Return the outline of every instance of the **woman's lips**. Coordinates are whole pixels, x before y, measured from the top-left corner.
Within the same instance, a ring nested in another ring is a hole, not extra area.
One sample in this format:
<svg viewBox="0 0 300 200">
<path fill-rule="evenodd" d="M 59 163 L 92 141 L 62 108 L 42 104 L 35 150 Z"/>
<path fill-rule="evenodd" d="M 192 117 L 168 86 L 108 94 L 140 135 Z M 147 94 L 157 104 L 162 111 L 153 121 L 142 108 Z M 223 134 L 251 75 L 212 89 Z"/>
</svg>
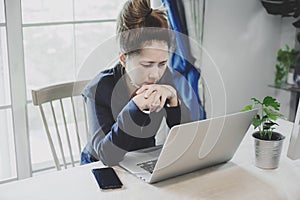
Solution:
<svg viewBox="0 0 300 200">
<path fill-rule="evenodd" d="M 156 84 L 154 82 L 145 82 L 144 85 L 149 85 Z"/>
</svg>

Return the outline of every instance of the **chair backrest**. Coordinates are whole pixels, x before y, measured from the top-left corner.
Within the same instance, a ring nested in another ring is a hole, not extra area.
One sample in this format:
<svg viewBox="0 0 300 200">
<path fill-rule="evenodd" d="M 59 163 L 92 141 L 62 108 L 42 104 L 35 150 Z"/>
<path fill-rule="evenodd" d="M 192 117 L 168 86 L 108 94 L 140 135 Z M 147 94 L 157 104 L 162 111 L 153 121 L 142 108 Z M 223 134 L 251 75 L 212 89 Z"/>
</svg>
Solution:
<svg viewBox="0 0 300 200">
<path fill-rule="evenodd" d="M 33 104 L 39 107 L 45 129 L 52 154 L 57 170 L 61 170 L 61 164 L 66 169 L 69 163 L 74 167 L 79 160 L 82 148 L 82 135 L 79 129 L 79 114 L 82 119 L 84 125 L 80 126 L 80 130 L 82 130 L 82 126 L 84 126 L 83 130 L 85 139 L 87 137 L 88 129 L 86 109 L 81 93 L 82 91 L 89 81 L 85 80 L 86 81 L 69 82 L 45 87 L 38 89 L 32 90 L 32 96 Z M 74 159 L 74 155 L 78 155 L 78 159 Z M 59 151 L 61 158 L 58 157 Z M 68 154 L 66 151 L 68 148 Z"/>
</svg>

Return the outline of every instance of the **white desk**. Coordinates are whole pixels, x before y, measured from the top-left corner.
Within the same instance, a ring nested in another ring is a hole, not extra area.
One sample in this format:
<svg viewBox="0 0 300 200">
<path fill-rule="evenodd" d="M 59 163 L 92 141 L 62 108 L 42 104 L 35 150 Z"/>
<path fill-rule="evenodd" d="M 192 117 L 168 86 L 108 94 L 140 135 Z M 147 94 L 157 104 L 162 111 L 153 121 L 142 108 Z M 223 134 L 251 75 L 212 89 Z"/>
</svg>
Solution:
<svg viewBox="0 0 300 200">
<path fill-rule="evenodd" d="M 286 157 L 286 152 L 292 125 L 292 123 L 282 121 L 279 131 L 287 135 L 279 168 L 275 170 L 262 170 L 254 166 L 254 158 L 253 141 L 251 137 L 252 127 L 248 132 L 237 152 L 232 160 L 225 164 L 194 172 L 154 184 L 148 184 L 143 182 L 119 167 L 115 168 L 120 178 L 124 185 L 123 189 L 104 191 L 100 190 L 91 172 L 91 168 L 102 167 L 102 163 L 95 163 L 88 165 L 76 167 L 71 169 L 42 175 L 24 180 L 0 185 L 0 200 L 55 200 L 60 199 L 81 200 L 86 199 L 90 200 L 99 199 L 160 199 L 164 198 L 169 199 L 228 199 L 232 200 L 236 199 L 275 200 L 283 199 L 300 200 L 300 161 L 293 161 Z"/>
</svg>

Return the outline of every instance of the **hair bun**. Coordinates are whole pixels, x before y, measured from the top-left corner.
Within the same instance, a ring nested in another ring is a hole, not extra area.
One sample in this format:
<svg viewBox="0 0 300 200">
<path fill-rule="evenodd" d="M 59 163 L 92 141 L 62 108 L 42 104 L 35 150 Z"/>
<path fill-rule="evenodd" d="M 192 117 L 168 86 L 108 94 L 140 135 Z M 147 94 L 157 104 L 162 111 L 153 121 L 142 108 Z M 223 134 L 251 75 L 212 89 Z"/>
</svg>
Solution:
<svg viewBox="0 0 300 200">
<path fill-rule="evenodd" d="M 151 14 L 153 10 L 151 7 L 149 11 L 146 15 L 145 18 L 149 17 Z"/>
<path fill-rule="evenodd" d="M 150 5 L 150 0 L 127 0 L 124 5 L 121 11 L 117 20 L 117 32 L 120 44 L 121 49 L 128 53 L 132 49 L 137 49 L 142 47 L 144 43 L 148 41 L 155 40 L 163 41 L 167 42 L 169 47 L 170 47 L 172 37 L 170 36 L 169 32 L 162 29 L 169 29 L 169 26 L 166 15 L 165 10 L 161 9 L 152 9 Z M 147 30 L 143 28 L 151 28 Z"/>
</svg>

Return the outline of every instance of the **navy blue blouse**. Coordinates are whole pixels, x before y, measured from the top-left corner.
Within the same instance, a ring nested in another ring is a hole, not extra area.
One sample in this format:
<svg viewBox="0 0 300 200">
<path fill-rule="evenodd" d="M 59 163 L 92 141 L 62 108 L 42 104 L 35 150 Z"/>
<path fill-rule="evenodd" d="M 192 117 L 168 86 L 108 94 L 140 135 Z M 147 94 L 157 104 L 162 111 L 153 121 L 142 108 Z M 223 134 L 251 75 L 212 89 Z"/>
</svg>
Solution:
<svg viewBox="0 0 300 200">
<path fill-rule="evenodd" d="M 183 102 L 179 97 L 180 104 L 176 107 L 168 107 L 166 104 L 160 112 L 155 112 L 148 114 L 140 110 L 136 105 L 131 98 L 127 88 L 124 76 L 124 69 L 119 63 L 113 68 L 109 69 L 102 72 L 94 79 L 90 82 L 83 92 L 88 111 L 89 119 L 89 136 L 85 151 L 89 152 L 94 158 L 100 160 L 107 165 L 115 165 L 122 160 L 126 152 L 149 147 L 155 146 L 155 136 L 165 116 L 167 124 L 170 128 L 175 125 L 192 121 L 191 113 Z M 158 84 L 166 84 L 175 87 L 172 80 L 171 72 L 167 69 Z"/>
</svg>

